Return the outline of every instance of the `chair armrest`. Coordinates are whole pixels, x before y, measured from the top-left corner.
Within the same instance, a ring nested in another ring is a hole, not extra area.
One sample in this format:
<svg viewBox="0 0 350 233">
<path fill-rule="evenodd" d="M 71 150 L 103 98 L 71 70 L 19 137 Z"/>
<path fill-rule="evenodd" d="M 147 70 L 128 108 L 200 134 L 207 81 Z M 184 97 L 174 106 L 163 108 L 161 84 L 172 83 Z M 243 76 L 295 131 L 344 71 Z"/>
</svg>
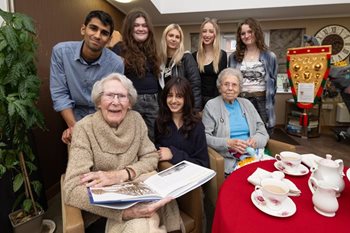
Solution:
<svg viewBox="0 0 350 233">
<path fill-rule="evenodd" d="M 84 227 L 84 223 L 81 211 L 79 208 L 73 207 L 65 204 L 64 199 L 63 185 L 64 179 L 64 173 L 61 177 L 61 197 L 62 215 L 63 233 L 83 233 L 85 232 Z"/>
<path fill-rule="evenodd" d="M 158 164 L 158 170 L 161 171 L 165 170 L 166 169 L 171 167 L 172 166 L 174 165 L 167 161 L 160 161 Z"/>
<path fill-rule="evenodd" d="M 282 151 L 291 151 L 296 152 L 296 148 L 295 145 L 290 144 L 286 143 L 271 139 L 269 139 L 269 140 L 266 147 L 270 150 L 272 156 L 274 156 Z"/>
<path fill-rule="evenodd" d="M 214 207 L 218 196 L 218 193 L 222 184 L 224 181 L 224 159 L 222 155 L 221 155 L 213 149 L 209 147 L 208 148 L 209 160 L 210 168 L 216 172 L 216 176 L 214 177 L 204 185 L 205 193 L 205 194 L 208 198 L 212 204 Z"/>
<path fill-rule="evenodd" d="M 202 219 L 204 214 L 203 200 L 203 196 L 201 187 L 199 187 L 195 189 L 176 199 L 179 207 L 180 211 L 183 212 L 189 216 L 194 220 L 194 225 L 195 225 L 193 230 L 189 229 L 186 228 L 186 232 L 196 232 L 200 233 L 203 232 L 202 229 Z"/>
</svg>

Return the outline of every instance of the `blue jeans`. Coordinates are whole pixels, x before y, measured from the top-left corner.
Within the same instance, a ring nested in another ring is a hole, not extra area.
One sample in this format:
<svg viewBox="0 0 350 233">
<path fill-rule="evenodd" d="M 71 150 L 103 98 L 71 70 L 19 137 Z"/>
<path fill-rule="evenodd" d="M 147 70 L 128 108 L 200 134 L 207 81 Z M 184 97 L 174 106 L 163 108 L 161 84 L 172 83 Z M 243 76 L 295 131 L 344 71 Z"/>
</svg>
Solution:
<svg viewBox="0 0 350 233">
<path fill-rule="evenodd" d="M 144 120 L 148 128 L 148 135 L 152 142 L 154 142 L 154 127 L 155 121 L 158 115 L 159 108 L 158 99 L 158 94 L 156 93 L 154 94 L 142 94 L 138 95 L 136 104 L 134 105 L 133 110 L 134 110 L 140 113 Z"/>
</svg>

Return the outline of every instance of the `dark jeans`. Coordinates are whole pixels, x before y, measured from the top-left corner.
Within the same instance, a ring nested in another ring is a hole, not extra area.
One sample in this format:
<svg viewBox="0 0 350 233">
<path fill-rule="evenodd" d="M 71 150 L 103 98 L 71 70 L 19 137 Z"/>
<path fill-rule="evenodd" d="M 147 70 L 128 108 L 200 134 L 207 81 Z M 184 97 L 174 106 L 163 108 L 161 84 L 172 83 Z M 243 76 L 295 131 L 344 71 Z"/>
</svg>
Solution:
<svg viewBox="0 0 350 233">
<path fill-rule="evenodd" d="M 158 115 L 159 108 L 158 99 L 158 94 L 156 93 L 154 94 L 142 94 L 138 95 L 137 101 L 133 108 L 133 110 L 134 110 L 140 113 L 144 120 L 148 128 L 148 135 L 150 139 L 154 142 L 154 127 L 155 121 Z"/>
<path fill-rule="evenodd" d="M 255 97 L 246 97 L 247 99 L 251 101 L 252 105 L 253 104 L 260 116 L 265 125 L 265 127 L 270 135 L 272 134 L 273 130 L 273 128 L 270 128 L 270 130 L 267 126 L 268 119 L 268 115 L 266 109 L 266 97 L 264 96 L 257 96 Z"/>
</svg>

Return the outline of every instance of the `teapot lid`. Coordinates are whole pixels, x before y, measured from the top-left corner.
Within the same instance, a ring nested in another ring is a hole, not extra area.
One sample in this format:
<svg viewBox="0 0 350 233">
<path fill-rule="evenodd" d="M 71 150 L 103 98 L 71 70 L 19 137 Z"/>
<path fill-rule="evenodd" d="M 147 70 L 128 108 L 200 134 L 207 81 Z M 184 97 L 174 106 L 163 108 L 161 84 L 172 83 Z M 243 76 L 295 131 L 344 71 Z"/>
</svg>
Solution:
<svg viewBox="0 0 350 233">
<path fill-rule="evenodd" d="M 321 159 L 319 160 L 319 164 L 324 166 L 331 167 L 337 167 L 339 166 L 337 162 L 336 164 L 336 162 L 332 160 L 332 155 L 328 154 L 326 154 L 326 159 Z"/>
</svg>

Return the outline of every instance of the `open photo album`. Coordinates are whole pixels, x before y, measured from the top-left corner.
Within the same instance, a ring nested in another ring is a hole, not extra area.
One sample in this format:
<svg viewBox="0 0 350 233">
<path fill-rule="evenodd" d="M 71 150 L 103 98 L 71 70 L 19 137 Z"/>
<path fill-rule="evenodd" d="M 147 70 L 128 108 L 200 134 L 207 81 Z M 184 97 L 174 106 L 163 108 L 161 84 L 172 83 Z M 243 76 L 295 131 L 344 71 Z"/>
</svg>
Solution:
<svg viewBox="0 0 350 233">
<path fill-rule="evenodd" d="M 116 209 L 125 209 L 139 202 L 143 202 L 156 201 L 169 196 L 176 198 L 181 196 L 205 183 L 215 176 L 215 171 L 195 164 L 187 161 L 182 161 L 165 170 L 151 176 L 142 182 L 126 182 L 121 184 L 97 188 L 92 187 L 88 188 L 89 195 L 91 204 Z"/>
</svg>

